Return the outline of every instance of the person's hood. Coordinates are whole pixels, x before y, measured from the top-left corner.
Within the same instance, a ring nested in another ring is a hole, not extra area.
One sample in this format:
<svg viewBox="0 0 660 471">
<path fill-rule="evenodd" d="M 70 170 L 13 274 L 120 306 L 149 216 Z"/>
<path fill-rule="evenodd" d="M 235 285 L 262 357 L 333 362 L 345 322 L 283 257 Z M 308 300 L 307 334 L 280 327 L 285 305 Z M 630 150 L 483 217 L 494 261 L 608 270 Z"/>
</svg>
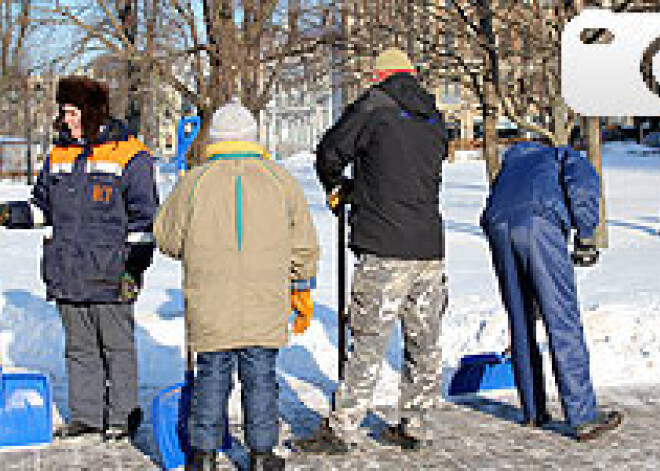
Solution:
<svg viewBox="0 0 660 471">
<path fill-rule="evenodd" d="M 410 113 L 424 118 L 428 118 L 435 114 L 437 110 L 434 97 L 422 88 L 415 77 L 407 73 L 398 73 L 389 77 L 375 86 L 384 92 L 398 104 L 401 108 Z"/>
<path fill-rule="evenodd" d="M 503 164 L 509 163 L 512 164 L 522 159 L 527 159 L 536 157 L 544 153 L 555 152 L 554 148 L 538 142 L 526 141 L 514 144 L 505 151 L 502 157 Z"/>
<path fill-rule="evenodd" d="M 111 117 L 106 124 L 101 129 L 100 135 L 94 144 L 98 145 L 103 143 L 125 141 L 134 136 L 125 125 L 122 121 Z M 58 134 L 54 142 L 54 145 L 64 147 L 77 145 L 82 146 L 86 144 L 84 139 L 78 140 L 74 139 L 66 126 L 65 126 L 63 130 Z"/>
</svg>

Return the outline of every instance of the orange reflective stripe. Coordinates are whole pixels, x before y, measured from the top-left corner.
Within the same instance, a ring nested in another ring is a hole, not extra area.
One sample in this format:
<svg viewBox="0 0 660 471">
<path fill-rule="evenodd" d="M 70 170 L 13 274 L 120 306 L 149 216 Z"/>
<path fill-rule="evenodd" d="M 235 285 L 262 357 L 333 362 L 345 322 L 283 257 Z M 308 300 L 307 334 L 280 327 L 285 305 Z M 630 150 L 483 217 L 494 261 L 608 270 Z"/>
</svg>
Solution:
<svg viewBox="0 0 660 471">
<path fill-rule="evenodd" d="M 136 138 L 132 137 L 129 140 L 102 144 L 94 147 L 92 155 L 88 158 L 88 162 L 109 163 L 117 164 L 124 168 L 136 154 L 143 151 L 148 152 L 148 148 Z"/>
<path fill-rule="evenodd" d="M 80 147 L 74 146 L 72 147 L 56 147 L 51 151 L 50 160 L 50 164 L 73 164 L 78 156 L 84 150 Z"/>
</svg>

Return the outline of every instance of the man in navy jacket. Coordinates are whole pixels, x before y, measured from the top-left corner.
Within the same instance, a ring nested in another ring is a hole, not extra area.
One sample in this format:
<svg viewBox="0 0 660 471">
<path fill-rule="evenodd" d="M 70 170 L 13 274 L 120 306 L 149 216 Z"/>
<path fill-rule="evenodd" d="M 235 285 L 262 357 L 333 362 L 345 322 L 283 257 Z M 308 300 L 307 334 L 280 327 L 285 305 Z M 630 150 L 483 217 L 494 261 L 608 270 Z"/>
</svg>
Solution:
<svg viewBox="0 0 660 471">
<path fill-rule="evenodd" d="M 120 122 L 109 117 L 109 95 L 106 85 L 85 77 L 66 77 L 58 82 L 57 99 L 61 112 L 56 122 L 59 136 L 43 167 L 29 200 L 0 204 L 0 224 L 12 228 L 52 227 L 52 236 L 44 238 L 42 272 L 48 298 L 56 301 L 64 324 L 71 422 L 58 433 L 64 438 L 103 431 L 107 440 L 125 437 L 137 427 L 140 413 L 137 404 L 137 369 L 133 307 L 144 271 L 150 265 L 153 253 L 152 222 L 158 205 L 151 154 Z"/>
<path fill-rule="evenodd" d="M 567 248 L 567 240 L 572 228 L 576 229 L 577 246 L 587 246 L 599 221 L 599 176 L 585 157 L 568 147 L 553 148 L 536 143 L 521 143 L 513 146 L 505 153 L 501 170 L 492 187 L 481 221 L 491 247 L 493 264 L 496 271 L 504 304 L 510 319 L 514 374 L 527 426 L 541 426 L 551 419 L 547 411 L 541 357 L 535 338 L 536 305 L 547 330 L 556 379 L 565 416 L 577 439 L 582 441 L 595 438 L 619 425 L 623 416 L 618 411 L 604 412 L 598 410 L 591 379 L 588 353 L 580 317 L 573 266 Z"/>
</svg>

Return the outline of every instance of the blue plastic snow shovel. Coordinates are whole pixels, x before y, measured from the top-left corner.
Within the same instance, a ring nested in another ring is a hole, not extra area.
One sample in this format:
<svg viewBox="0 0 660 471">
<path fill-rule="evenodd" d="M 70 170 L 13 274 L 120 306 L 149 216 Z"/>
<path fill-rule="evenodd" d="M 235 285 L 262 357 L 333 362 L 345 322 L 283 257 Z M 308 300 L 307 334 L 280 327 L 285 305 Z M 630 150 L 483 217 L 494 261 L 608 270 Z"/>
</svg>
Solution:
<svg viewBox="0 0 660 471">
<path fill-rule="evenodd" d="M 484 353 L 486 354 L 468 355 L 462 358 L 458 368 L 452 377 L 448 392 L 450 396 L 458 396 L 468 394 L 474 394 L 486 391 L 515 389 L 515 384 L 510 355 L 495 353 Z"/>
<path fill-rule="evenodd" d="M 50 385 L 47 377 L 42 374 L 28 372 L 14 373 L 4 373 L 0 363 L 0 448 L 42 446 L 52 443 L 52 398 Z"/>
<path fill-rule="evenodd" d="M 179 176 L 183 175 L 187 169 L 186 155 L 192 144 L 196 138 L 201 128 L 201 119 L 197 116 L 182 117 L 179 121 L 177 133 L 177 139 L 176 158 L 177 172 Z M 187 129 L 190 124 L 190 128 L 188 131 Z"/>
</svg>

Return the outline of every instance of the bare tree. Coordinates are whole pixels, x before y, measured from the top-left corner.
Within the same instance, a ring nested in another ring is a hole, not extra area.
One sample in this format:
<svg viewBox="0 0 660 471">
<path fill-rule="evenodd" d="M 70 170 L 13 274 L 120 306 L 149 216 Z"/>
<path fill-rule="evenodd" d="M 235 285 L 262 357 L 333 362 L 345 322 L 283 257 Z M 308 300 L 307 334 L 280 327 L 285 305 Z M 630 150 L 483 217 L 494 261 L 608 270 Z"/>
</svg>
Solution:
<svg viewBox="0 0 660 471">
<path fill-rule="evenodd" d="M 63 24 L 74 25 L 84 32 L 83 40 L 102 45 L 105 49 L 104 53 L 128 64 L 132 92 L 144 90 L 146 80 L 154 76 L 161 82 L 175 89 L 202 119 L 203 125 L 200 142 L 207 136 L 209 118 L 216 109 L 233 97 L 237 97 L 257 115 L 271 98 L 273 87 L 286 60 L 310 54 L 327 40 L 322 29 L 327 25 L 328 8 L 321 1 L 286 0 L 151 0 L 140 2 L 136 0 L 116 0 L 113 6 L 106 0 L 88 0 L 89 5 L 94 7 L 97 14 L 86 18 L 66 7 L 57 5 L 48 12 Z M 194 156 L 198 162 L 202 157 L 198 147 Z M 305 34 L 310 29 L 317 30 L 316 35 Z M 133 81 L 133 76 L 140 78 L 142 83 Z"/>
</svg>

